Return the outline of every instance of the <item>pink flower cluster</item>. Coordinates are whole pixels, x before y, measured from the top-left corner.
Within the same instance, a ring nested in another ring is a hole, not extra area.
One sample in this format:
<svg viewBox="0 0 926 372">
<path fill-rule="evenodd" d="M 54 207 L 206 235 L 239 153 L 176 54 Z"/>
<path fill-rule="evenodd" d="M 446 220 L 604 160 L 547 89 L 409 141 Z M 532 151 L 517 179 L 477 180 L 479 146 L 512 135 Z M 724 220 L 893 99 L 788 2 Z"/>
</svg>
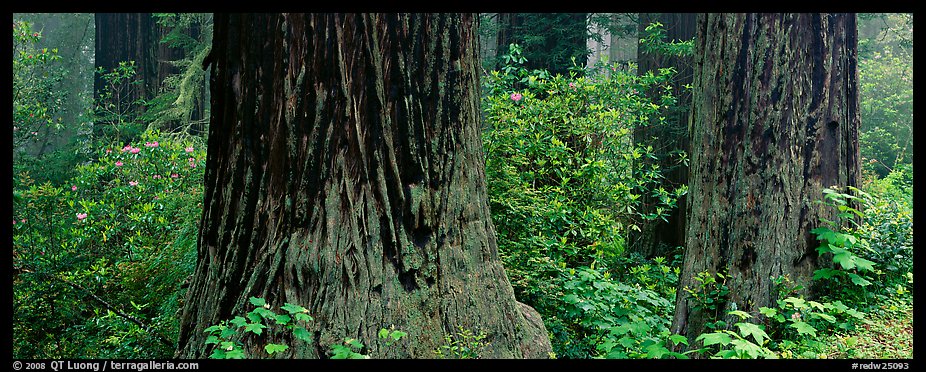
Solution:
<svg viewBox="0 0 926 372">
<path fill-rule="evenodd" d="M 146 142 L 145 145 L 147 147 L 157 147 L 159 146 L 158 142 L 154 141 L 156 142 Z"/>
<path fill-rule="evenodd" d="M 523 98 L 522 94 L 518 93 L 513 93 L 510 95 L 510 99 L 516 102 L 520 101 Z"/>
<path fill-rule="evenodd" d="M 135 181 L 131 181 L 129 182 L 130 186 L 137 186 L 138 184 L 139 183 Z"/>
<path fill-rule="evenodd" d="M 87 216 L 87 214 L 85 213 L 77 213 L 76 215 L 78 220 L 82 220 L 86 218 Z"/>
<path fill-rule="evenodd" d="M 127 151 L 133 154 L 136 154 L 140 152 L 140 148 L 135 148 L 130 145 L 126 145 L 122 150 L 122 152 L 127 152 Z"/>
<path fill-rule="evenodd" d="M 123 163 L 120 161 L 116 161 L 115 164 L 115 166 L 119 167 L 123 166 Z"/>
<path fill-rule="evenodd" d="M 73 190 L 71 191 L 77 191 L 77 187 L 76 185 L 72 185 L 71 189 Z"/>
<path fill-rule="evenodd" d="M 191 145 L 190 147 L 186 147 L 185 150 L 187 153 L 191 153 L 195 150 L 194 149 Z"/>
<path fill-rule="evenodd" d="M 171 178 L 177 178 L 180 176 L 176 173 L 172 173 L 171 176 Z"/>
<path fill-rule="evenodd" d="M 191 157 L 190 159 L 189 157 L 189 164 L 191 168 L 195 168 L 196 167 L 195 158 Z"/>
</svg>

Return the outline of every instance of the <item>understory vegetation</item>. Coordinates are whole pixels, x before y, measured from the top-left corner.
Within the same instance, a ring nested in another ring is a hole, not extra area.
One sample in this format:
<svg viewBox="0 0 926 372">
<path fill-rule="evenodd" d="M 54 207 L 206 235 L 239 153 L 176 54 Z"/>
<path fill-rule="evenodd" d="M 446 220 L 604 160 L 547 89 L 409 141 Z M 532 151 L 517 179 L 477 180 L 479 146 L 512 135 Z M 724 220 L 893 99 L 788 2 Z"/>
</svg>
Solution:
<svg viewBox="0 0 926 372">
<path fill-rule="evenodd" d="M 807 196 L 833 211 L 836 219 L 820 221 L 814 250 L 823 264 L 806 290 L 787 276 L 775 277 L 776 305 L 749 312 L 717 306 L 728 292 L 725 273 L 698 273 L 697 286 L 678 288 L 684 247 L 674 247 L 663 256 L 645 257 L 629 250 L 630 236 L 645 225 L 663 223 L 689 190 L 683 185 L 666 189 L 664 164 L 687 168 L 689 156 L 682 151 L 660 152 L 633 140 L 635 128 L 662 125 L 677 102 L 672 93 L 673 67 L 639 74 L 633 63 L 560 66 L 568 75 L 528 69 L 522 48 L 514 43 L 500 57 L 500 67 L 483 75 L 482 119 L 487 191 L 501 259 L 517 299 L 540 312 L 557 358 L 913 358 L 913 255 L 912 58 L 906 58 L 902 35 L 888 50 L 861 50 L 863 182 L 859 188 L 827 189 L 824 194 Z M 186 286 L 196 263 L 206 163 L 206 130 L 190 131 L 188 109 L 165 103 L 187 100 L 178 76 L 168 81 L 161 98 L 147 103 L 148 111 L 138 112 L 94 104 L 86 110 L 107 130 L 95 132 L 89 123 L 64 123 L 63 57 L 56 49 L 39 46 L 43 35 L 28 22 L 13 21 L 13 217 L 12 226 L 13 304 L 13 354 L 15 358 L 170 358 L 175 351 Z M 313 341 L 304 325 L 314 320 L 302 304 L 270 304 L 252 297 L 250 311 L 208 328 L 207 348 L 214 358 L 271 358 L 294 345 L 270 344 L 257 351 L 242 350 L 239 337 L 259 337 L 268 332 L 291 335 L 294 343 Z M 328 358 L 377 358 L 375 351 L 415 339 L 417 329 L 382 328 L 376 349 L 350 338 L 328 350 Z M 670 331 L 677 295 L 713 313 L 708 333 L 683 336 Z M 486 345 L 484 333 L 460 327 L 433 354 L 435 358 L 475 359 Z M 110 83 L 106 98 L 131 88 L 137 71 L 130 62 L 115 71 L 99 71 Z M 198 49 L 181 64 L 189 81 L 204 85 L 201 66 L 207 52 Z"/>
</svg>

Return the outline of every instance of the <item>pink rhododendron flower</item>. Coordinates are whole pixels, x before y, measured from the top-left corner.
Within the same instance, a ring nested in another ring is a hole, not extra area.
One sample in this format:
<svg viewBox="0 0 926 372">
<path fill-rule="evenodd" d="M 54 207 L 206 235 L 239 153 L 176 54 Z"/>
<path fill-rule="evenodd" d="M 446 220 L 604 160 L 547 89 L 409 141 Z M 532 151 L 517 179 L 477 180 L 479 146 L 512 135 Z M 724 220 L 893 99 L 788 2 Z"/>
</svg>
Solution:
<svg viewBox="0 0 926 372">
<path fill-rule="evenodd" d="M 13 225 L 17 224 L 16 223 L 16 220 L 15 219 L 12 221 Z"/>
<path fill-rule="evenodd" d="M 137 186 L 138 184 L 139 183 L 135 181 L 131 181 L 128 183 L 132 186 Z"/>
<path fill-rule="evenodd" d="M 191 168 L 195 168 L 196 166 L 197 165 L 193 162 L 189 163 L 189 164 Z"/>
<path fill-rule="evenodd" d="M 186 147 L 185 150 L 187 153 L 192 153 L 194 150 L 194 148 L 192 147 Z"/>
<path fill-rule="evenodd" d="M 77 190 L 77 186 L 76 185 L 72 185 L 72 191 L 76 191 Z"/>
<path fill-rule="evenodd" d="M 124 164 L 120 161 L 118 161 L 114 164 L 118 167 L 120 167 Z"/>
<path fill-rule="evenodd" d="M 111 149 L 106 149 L 106 153 L 109 154 L 111 153 Z"/>
<path fill-rule="evenodd" d="M 523 97 L 522 94 L 518 93 L 512 93 L 510 97 L 510 99 L 516 102 L 520 101 Z"/>
<path fill-rule="evenodd" d="M 136 154 L 140 152 L 140 148 L 133 148 L 129 151 L 131 152 L 129 153 Z"/>
<path fill-rule="evenodd" d="M 85 213 L 77 213 L 76 215 L 78 220 L 82 220 L 86 218 L 87 216 L 87 214 Z"/>
<path fill-rule="evenodd" d="M 567 85 L 569 85 L 569 87 L 575 89 L 576 87 L 575 83 L 571 82 Z"/>
<path fill-rule="evenodd" d="M 177 178 L 180 176 L 176 173 L 172 173 L 171 176 L 173 178 Z"/>
<path fill-rule="evenodd" d="M 126 152 L 132 149 L 132 146 L 130 145 L 126 145 L 122 150 L 122 152 Z"/>
</svg>

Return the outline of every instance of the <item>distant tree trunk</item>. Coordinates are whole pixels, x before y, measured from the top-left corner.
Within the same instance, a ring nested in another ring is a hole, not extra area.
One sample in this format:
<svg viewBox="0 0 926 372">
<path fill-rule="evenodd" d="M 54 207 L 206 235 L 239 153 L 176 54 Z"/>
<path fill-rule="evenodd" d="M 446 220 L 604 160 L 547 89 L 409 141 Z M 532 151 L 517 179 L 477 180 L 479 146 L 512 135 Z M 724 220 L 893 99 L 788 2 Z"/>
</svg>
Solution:
<svg viewBox="0 0 926 372">
<path fill-rule="evenodd" d="M 677 163 L 678 158 L 671 155 L 670 151 L 679 150 L 689 153 L 689 135 L 688 130 L 691 100 L 691 91 L 684 87 L 692 83 L 692 56 L 670 56 L 648 52 L 642 47 L 638 49 L 638 70 L 640 74 L 665 68 L 674 67 L 677 72 L 672 82 L 673 94 L 677 99 L 676 107 L 667 116 L 665 125 L 639 126 L 634 133 L 635 142 L 651 145 L 661 160 L 657 163 L 663 171 L 664 180 L 663 186 L 669 190 L 688 183 L 688 167 Z M 630 250 L 641 254 L 646 257 L 667 256 L 673 247 L 685 246 L 686 197 L 682 196 L 677 203 L 677 209 L 670 211 L 666 222 L 658 220 L 644 224 L 641 232 L 636 235 Z M 696 21 L 696 13 L 641 13 L 639 17 L 639 30 L 641 35 L 647 25 L 658 21 L 664 25 L 667 42 L 689 40 L 695 37 Z M 644 204 L 654 203 L 652 196 L 644 194 L 643 199 Z M 662 92 L 651 92 L 655 95 Z"/>
<path fill-rule="evenodd" d="M 132 97 L 125 97 L 128 102 L 152 97 L 157 92 L 158 70 L 156 57 L 157 43 L 156 25 L 150 13 L 95 13 L 96 42 L 95 69 L 103 68 L 108 72 L 119 66 L 120 62 L 134 61 L 137 68 L 137 76 L 142 82 L 137 88 L 132 90 Z M 106 83 L 98 73 L 94 79 L 94 97 L 98 98 Z M 144 107 L 136 107 L 140 112 Z"/>
<path fill-rule="evenodd" d="M 858 128 L 859 122 L 856 15 L 852 14 L 711 14 L 699 16 L 693 98 L 692 161 L 688 210 L 687 251 L 681 272 L 673 330 L 692 339 L 705 331 L 705 323 L 716 315 L 696 309 L 683 287 L 698 288 L 694 276 L 700 272 L 725 272 L 730 295 L 721 301 L 717 314 L 722 318 L 732 307 L 755 314 L 760 306 L 774 306 L 777 292 L 771 279 L 786 274 L 795 282 L 809 288 L 813 271 L 818 268 L 815 238 L 809 231 L 820 225 L 820 217 L 833 218 L 833 212 L 813 201 L 821 199 L 823 187 L 857 185 L 859 174 Z"/>
<path fill-rule="evenodd" d="M 568 75 L 569 69 L 572 65 L 571 57 L 575 57 L 577 66 L 581 67 L 585 66 L 588 57 L 587 46 L 587 13 L 498 13 L 498 20 L 497 55 L 500 57 L 508 54 L 510 43 L 516 43 L 522 46 L 524 56 L 527 60 L 525 67 L 530 70 L 537 69 L 544 69 L 556 74 Z"/>
<path fill-rule="evenodd" d="M 476 20 L 474 15 L 216 14 L 211 81 L 212 101 L 203 215 L 198 246 L 198 259 L 181 320 L 178 356 L 206 357 L 205 328 L 248 311 L 249 296 L 263 297 L 276 309 L 287 301 L 307 307 L 313 317 L 314 342 L 242 339 L 246 352 L 259 355 L 267 341 L 285 342 L 289 347 L 283 357 L 325 358 L 332 344 L 342 344 L 345 337 L 359 339 L 374 358 L 428 358 L 458 326 L 485 333 L 490 344 L 480 356 L 499 358 L 546 357 L 551 345 L 537 316 L 517 301 L 496 252 L 495 231 L 489 213 L 480 136 Z M 386 348 L 377 338 L 379 329 L 393 326 L 409 333 L 408 340 Z"/>
</svg>

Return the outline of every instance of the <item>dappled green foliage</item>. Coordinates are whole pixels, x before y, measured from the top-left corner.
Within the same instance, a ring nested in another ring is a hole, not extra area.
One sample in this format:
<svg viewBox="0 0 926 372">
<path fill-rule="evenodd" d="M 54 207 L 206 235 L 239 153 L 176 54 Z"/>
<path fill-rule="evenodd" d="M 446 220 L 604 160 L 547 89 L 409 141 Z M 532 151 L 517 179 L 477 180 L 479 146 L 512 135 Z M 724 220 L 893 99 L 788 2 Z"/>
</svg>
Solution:
<svg viewBox="0 0 926 372">
<path fill-rule="evenodd" d="M 541 70 L 527 71 L 518 46 L 513 45 L 502 70 L 491 75 L 487 82 L 488 95 L 484 101 L 487 128 L 483 136 L 491 209 L 498 234 L 499 248 L 518 298 L 534 306 L 549 320 L 561 313 L 563 304 L 559 301 L 565 282 L 569 280 L 568 269 L 597 265 L 608 270 L 625 249 L 625 236 L 629 230 L 638 230 L 641 223 L 664 217 L 686 189 L 666 190 L 658 186 L 661 174 L 651 149 L 632 143 L 634 127 L 660 123 L 660 114 L 674 103 L 667 86 L 670 70 L 638 76 L 631 71 L 619 71 L 611 67 L 610 74 L 592 72 L 582 77 L 553 75 Z M 559 356 L 584 357 L 594 353 L 594 345 L 587 345 L 583 351 L 554 350 Z M 657 87 L 665 92 L 656 102 L 641 93 Z M 565 338 L 585 338 L 564 324 Z M 656 205 L 643 205 L 640 198 L 645 194 L 653 195 Z M 547 323 L 555 329 L 560 325 Z"/>
<path fill-rule="evenodd" d="M 13 237 L 14 293 L 14 356 L 26 358 L 105 358 L 156 357 L 170 354 L 178 325 L 177 311 L 182 297 L 181 287 L 195 260 L 196 226 L 202 207 L 202 172 L 205 158 L 204 145 L 194 138 L 174 138 L 151 133 L 144 136 L 145 143 L 96 149 L 98 159 L 77 167 L 75 176 L 65 185 L 35 184 L 27 172 L 15 175 Z"/>
</svg>

